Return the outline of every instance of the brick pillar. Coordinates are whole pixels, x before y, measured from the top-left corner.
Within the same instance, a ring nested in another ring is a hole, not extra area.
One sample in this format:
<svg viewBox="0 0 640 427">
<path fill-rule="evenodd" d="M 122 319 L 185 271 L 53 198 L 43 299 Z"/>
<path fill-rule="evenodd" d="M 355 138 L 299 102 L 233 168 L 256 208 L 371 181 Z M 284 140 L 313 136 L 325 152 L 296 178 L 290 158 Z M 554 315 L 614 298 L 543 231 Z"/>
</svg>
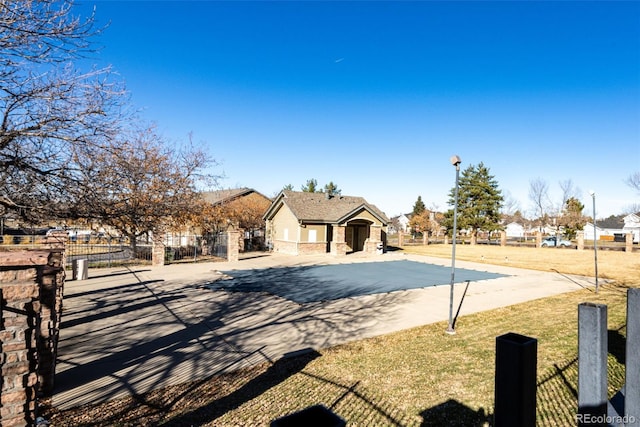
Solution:
<svg viewBox="0 0 640 427">
<path fill-rule="evenodd" d="M 403 246 L 403 232 L 400 230 L 398 233 L 398 246 L 401 247 Z"/>
<path fill-rule="evenodd" d="M 342 256 L 346 255 L 347 251 L 347 246 L 345 238 L 346 234 L 346 226 L 333 226 L 333 238 L 331 242 L 330 249 L 331 254 L 335 256 Z"/>
<path fill-rule="evenodd" d="M 239 260 L 239 254 L 240 244 L 239 240 L 241 236 L 240 232 L 234 229 L 230 229 L 226 232 L 228 233 L 227 238 L 227 260 L 230 262 L 234 262 Z"/>
<path fill-rule="evenodd" d="M 55 252 L 52 252 L 49 258 L 49 264 L 42 270 L 40 281 L 40 332 L 37 340 L 39 363 L 38 375 L 42 394 L 49 395 L 53 393 L 55 378 L 55 372 L 62 308 L 62 299 L 65 276 L 64 266 L 57 265 Z"/>
<path fill-rule="evenodd" d="M 577 234 L 577 250 L 584 250 L 584 232 L 582 231 L 578 231 Z"/>
<path fill-rule="evenodd" d="M 539 248 L 541 247 L 542 239 L 542 233 L 539 231 L 537 231 L 535 235 L 536 243 L 536 247 Z"/>
<path fill-rule="evenodd" d="M 633 234 L 631 233 L 627 233 L 625 237 L 625 251 L 629 253 L 632 253 L 633 249 Z"/>
<path fill-rule="evenodd" d="M 369 228 L 369 237 L 365 243 L 364 252 L 371 254 L 375 254 L 377 250 L 379 244 L 382 243 L 382 225 L 371 225 Z"/>
<path fill-rule="evenodd" d="M 152 238 L 152 266 L 161 266 L 165 265 L 165 233 L 163 230 L 159 230 L 153 233 Z"/>
<path fill-rule="evenodd" d="M 507 238 L 506 231 L 502 230 L 500 233 L 500 246 L 505 247 L 507 243 Z"/>
<path fill-rule="evenodd" d="M 48 251 L 21 251 L 0 253 L 0 285 L 2 304 L 2 317 L 0 321 L 0 343 L 2 354 L 0 358 L 1 379 L 0 414 L 0 426 L 21 426 L 34 425 L 37 414 L 37 404 L 39 360 L 38 350 L 46 340 L 41 337 L 42 325 L 40 316 L 41 306 L 40 279 L 53 267 L 48 266 L 50 257 Z"/>
</svg>

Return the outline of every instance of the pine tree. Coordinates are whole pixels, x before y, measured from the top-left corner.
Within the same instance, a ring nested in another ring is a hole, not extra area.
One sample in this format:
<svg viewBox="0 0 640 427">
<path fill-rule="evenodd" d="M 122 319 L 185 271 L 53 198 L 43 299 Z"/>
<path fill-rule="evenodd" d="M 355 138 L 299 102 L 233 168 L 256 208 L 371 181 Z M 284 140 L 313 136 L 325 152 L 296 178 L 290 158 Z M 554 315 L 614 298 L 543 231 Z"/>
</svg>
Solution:
<svg viewBox="0 0 640 427">
<path fill-rule="evenodd" d="M 426 206 L 422 200 L 420 195 L 419 195 L 413 207 L 412 215 L 416 216 L 421 214 L 426 210 Z"/>
<path fill-rule="evenodd" d="M 476 244 L 479 230 L 491 232 L 502 228 L 500 224 L 501 217 L 500 213 L 503 197 L 494 176 L 489 173 L 489 169 L 482 162 L 477 166 L 471 165 L 461 172 L 459 181 L 458 202 L 458 214 L 457 225 L 459 230 L 466 229 L 471 230 L 471 243 Z M 446 226 L 448 230 L 452 230 L 453 218 L 453 208 L 446 213 Z M 449 205 L 453 206 L 455 202 L 455 187 L 450 190 Z"/>
<path fill-rule="evenodd" d="M 314 193 L 318 192 L 317 185 L 317 180 L 315 179 L 310 179 L 308 180 L 307 180 L 306 184 L 301 187 L 301 191 L 305 192 Z"/>
<path fill-rule="evenodd" d="M 332 196 L 339 195 L 340 195 L 342 190 L 338 189 L 337 185 L 330 181 L 329 183 L 324 186 L 324 192 L 327 193 Z"/>
<path fill-rule="evenodd" d="M 562 215 L 559 219 L 559 225 L 563 226 L 565 236 L 569 239 L 575 238 L 577 231 L 582 230 L 586 219 L 583 214 L 584 205 L 579 200 L 574 197 L 571 197 L 566 201 Z"/>
</svg>

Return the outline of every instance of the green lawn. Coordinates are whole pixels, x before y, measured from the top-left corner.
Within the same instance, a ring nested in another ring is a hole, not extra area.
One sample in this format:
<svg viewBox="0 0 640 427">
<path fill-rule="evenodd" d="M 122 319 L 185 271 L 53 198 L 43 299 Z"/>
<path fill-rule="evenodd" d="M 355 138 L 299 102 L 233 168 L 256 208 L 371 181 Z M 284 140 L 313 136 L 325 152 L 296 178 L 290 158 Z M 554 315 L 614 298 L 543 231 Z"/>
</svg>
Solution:
<svg viewBox="0 0 640 427">
<path fill-rule="evenodd" d="M 588 289 L 458 318 L 456 335 L 445 335 L 446 322 L 436 323 L 315 352 L 194 383 L 172 387 L 135 398 L 130 398 L 92 407 L 80 408 L 62 413 L 45 406 L 45 417 L 55 425 L 163 425 L 255 426 L 266 425 L 275 418 L 321 402 L 347 420 L 349 426 L 451 426 L 488 425 L 493 411 L 496 337 L 511 331 L 538 339 L 538 424 L 545 426 L 574 426 L 577 406 L 577 308 L 579 303 L 588 301 L 607 305 L 609 326 L 609 388 L 611 396 L 624 382 L 624 346 L 627 286 L 639 287 L 640 255 L 613 252 L 600 256 L 599 269 L 610 282 L 602 285 L 598 295 Z M 593 252 L 558 249 L 475 247 L 461 245 L 457 250 L 457 258 L 568 273 L 593 275 Z M 432 256 L 450 256 L 451 246 L 433 245 L 409 250 Z"/>
</svg>

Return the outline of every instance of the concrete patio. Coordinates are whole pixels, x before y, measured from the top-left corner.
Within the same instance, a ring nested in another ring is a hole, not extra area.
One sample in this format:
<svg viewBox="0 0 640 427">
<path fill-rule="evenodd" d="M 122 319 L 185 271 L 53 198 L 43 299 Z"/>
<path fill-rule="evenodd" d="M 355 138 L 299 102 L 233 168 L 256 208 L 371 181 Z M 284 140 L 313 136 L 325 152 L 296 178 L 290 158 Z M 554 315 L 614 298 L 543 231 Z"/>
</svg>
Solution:
<svg viewBox="0 0 640 427">
<path fill-rule="evenodd" d="M 275 361 L 286 353 L 310 348 L 320 349 L 351 341 L 445 320 L 449 314 L 449 284 L 304 303 L 299 303 L 264 292 L 236 292 L 214 288 L 236 275 L 259 274 L 262 280 L 269 280 L 266 272 L 293 267 L 399 261 L 406 260 L 444 267 L 449 265 L 447 260 L 394 253 L 380 255 L 355 255 L 339 258 L 328 256 L 290 256 L 274 254 L 261 254 L 234 262 L 171 265 L 160 267 L 119 268 L 92 270 L 88 280 L 66 282 L 63 321 L 60 336 L 55 392 L 52 405 L 64 409 L 84 404 L 99 403 L 129 394 L 135 395 L 170 385 L 207 378 L 211 375 L 266 361 Z M 460 316 L 593 286 L 592 279 L 580 277 L 457 261 L 457 268 L 498 276 L 478 282 L 458 283 L 455 287 L 455 309 L 464 295 Z"/>
</svg>

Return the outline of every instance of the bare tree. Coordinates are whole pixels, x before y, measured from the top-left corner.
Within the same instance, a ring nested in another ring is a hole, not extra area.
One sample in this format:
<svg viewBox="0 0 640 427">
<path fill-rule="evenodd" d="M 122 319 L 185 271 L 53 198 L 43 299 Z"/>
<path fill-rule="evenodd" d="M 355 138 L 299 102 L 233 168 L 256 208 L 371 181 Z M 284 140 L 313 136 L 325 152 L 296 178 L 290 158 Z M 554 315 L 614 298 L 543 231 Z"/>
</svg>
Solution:
<svg viewBox="0 0 640 427">
<path fill-rule="evenodd" d="M 639 171 L 630 175 L 625 182 L 628 186 L 640 193 L 640 171 Z"/>
<path fill-rule="evenodd" d="M 537 178 L 530 181 L 529 192 L 529 199 L 533 202 L 535 211 L 538 219 L 540 230 L 542 230 L 542 226 L 550 203 L 549 200 L 548 190 L 549 190 L 548 184 L 543 178 Z"/>
<path fill-rule="evenodd" d="M 175 228 L 185 225 L 193 218 L 194 210 L 199 204 L 201 193 L 197 190 L 198 184 L 203 178 L 215 181 L 215 176 L 201 174 L 213 162 L 205 151 L 194 149 L 192 143 L 179 147 L 172 147 L 158 135 L 152 127 L 132 131 L 120 135 L 116 149 L 102 151 L 99 158 L 94 159 L 94 164 L 100 167 L 85 166 L 84 171 L 91 171 L 91 175 L 87 177 L 91 183 L 84 192 L 88 217 L 97 218 L 104 224 L 113 227 L 129 238 L 135 253 L 135 242 L 141 235 L 159 230 L 169 223 Z"/>
<path fill-rule="evenodd" d="M 572 198 L 577 199 L 580 197 L 581 190 L 577 187 L 575 187 L 573 181 L 570 179 L 566 179 L 566 180 L 558 182 L 561 190 L 561 194 L 562 198 L 560 202 L 560 207 L 559 212 L 565 209 L 567 205 L 567 201 Z"/>
<path fill-rule="evenodd" d="M 516 212 L 520 211 L 520 204 L 512 195 L 508 190 L 503 190 L 503 202 L 501 212 L 504 215 L 512 215 Z"/>
<path fill-rule="evenodd" d="M 82 170 L 98 152 L 111 149 L 123 112 L 124 90 L 121 84 L 112 81 L 109 68 L 79 71 L 73 63 L 91 50 L 89 40 L 96 32 L 93 26 L 93 17 L 83 20 L 71 16 L 72 1 L 40 0 L 0 1 L 0 183 L 0 212 L 13 209 L 26 219 L 38 220 L 50 216 L 72 217 L 81 214 L 77 209 L 85 195 L 85 177 L 92 175 Z"/>
</svg>

